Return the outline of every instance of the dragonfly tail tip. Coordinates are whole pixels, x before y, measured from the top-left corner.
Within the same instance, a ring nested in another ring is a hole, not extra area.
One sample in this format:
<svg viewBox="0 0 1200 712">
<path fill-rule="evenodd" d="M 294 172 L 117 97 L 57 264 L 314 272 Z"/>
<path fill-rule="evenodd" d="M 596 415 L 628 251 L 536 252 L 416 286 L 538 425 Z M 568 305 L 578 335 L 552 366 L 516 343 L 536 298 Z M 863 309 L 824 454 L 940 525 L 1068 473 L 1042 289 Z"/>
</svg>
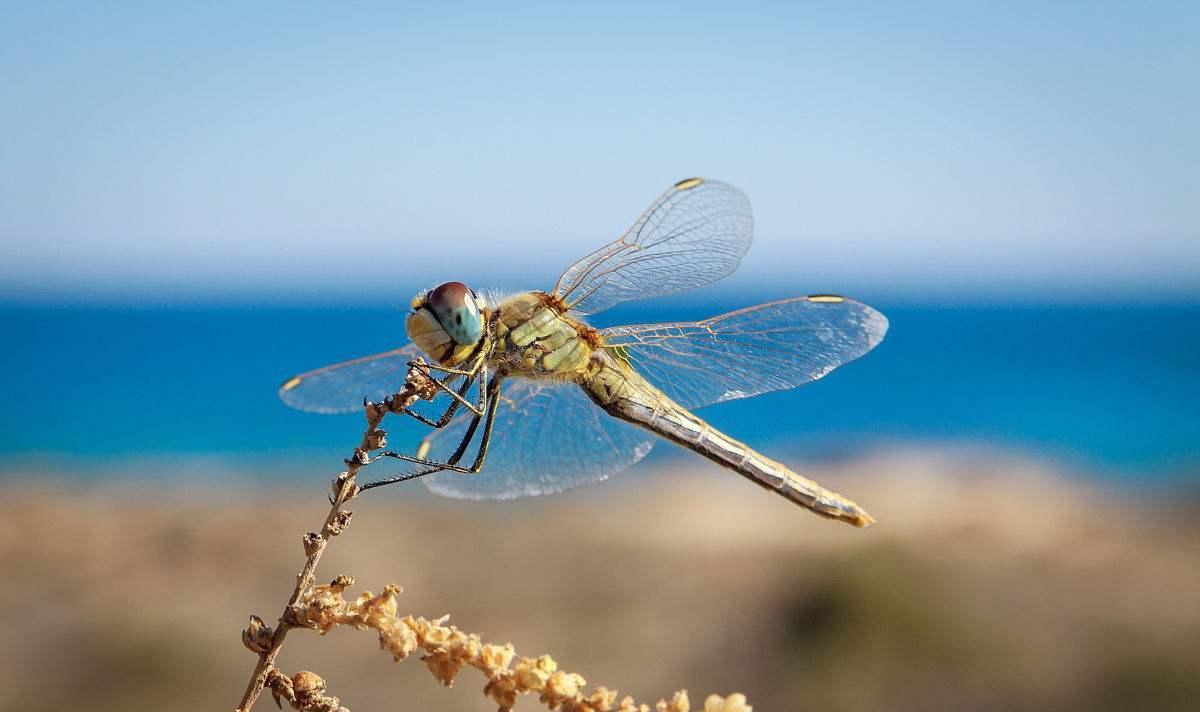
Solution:
<svg viewBox="0 0 1200 712">
<path fill-rule="evenodd" d="M 857 510 L 849 521 L 852 525 L 858 528 L 867 528 L 875 524 L 875 519 L 864 510 L 860 508 Z"/>
</svg>

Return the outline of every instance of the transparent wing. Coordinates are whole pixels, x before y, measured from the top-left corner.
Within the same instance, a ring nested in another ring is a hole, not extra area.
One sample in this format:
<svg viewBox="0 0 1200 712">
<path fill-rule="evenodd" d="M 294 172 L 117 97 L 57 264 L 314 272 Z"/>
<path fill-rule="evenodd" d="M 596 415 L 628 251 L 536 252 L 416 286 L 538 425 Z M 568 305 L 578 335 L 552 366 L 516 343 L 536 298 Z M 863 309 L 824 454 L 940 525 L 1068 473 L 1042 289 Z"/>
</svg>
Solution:
<svg viewBox="0 0 1200 712">
<path fill-rule="evenodd" d="M 589 400 L 579 387 L 571 383 L 509 379 L 503 385 L 489 450 L 481 472 L 473 475 L 445 472 L 421 478 L 430 490 L 442 496 L 464 499 L 507 499 L 556 493 L 603 480 L 637 462 L 649 452 L 654 442 L 651 435 L 629 424 L 611 417 Z M 430 457 L 443 461 L 456 449 L 464 434 L 469 418 L 460 416 L 449 426 L 431 436 Z M 464 460 L 468 465 L 475 456 L 478 433 Z"/>
<path fill-rule="evenodd" d="M 725 277 L 736 270 L 752 239 L 753 221 L 749 201 L 741 191 L 722 182 L 693 178 L 679 182 L 659 197 L 622 237 L 575 263 L 562 274 L 555 287 L 554 294 L 565 300 L 572 309 L 585 314 L 596 313 L 625 301 L 665 295 L 698 287 Z"/>
<path fill-rule="evenodd" d="M 609 352 L 628 363 L 681 406 L 691 409 L 777 390 L 793 388 L 821 378 L 840 365 L 863 355 L 881 342 L 889 326 L 885 317 L 871 307 L 844 297 L 819 295 L 783 300 L 750 307 L 700 321 L 614 327 L 602 331 Z"/>
<path fill-rule="evenodd" d="M 286 405 L 303 411 L 327 414 L 360 411 L 364 397 L 377 402 L 401 389 L 404 384 L 408 362 L 419 356 L 420 352 L 414 343 L 398 349 L 330 365 L 289 378 L 279 387 L 279 396 Z"/>
</svg>

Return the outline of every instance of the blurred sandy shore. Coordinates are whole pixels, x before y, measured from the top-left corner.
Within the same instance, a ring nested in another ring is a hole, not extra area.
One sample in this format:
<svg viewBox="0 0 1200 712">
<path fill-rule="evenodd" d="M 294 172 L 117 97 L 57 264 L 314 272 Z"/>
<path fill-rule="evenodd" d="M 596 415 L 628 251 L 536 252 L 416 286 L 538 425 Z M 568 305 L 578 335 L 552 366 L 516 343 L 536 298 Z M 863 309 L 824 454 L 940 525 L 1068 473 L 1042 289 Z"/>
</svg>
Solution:
<svg viewBox="0 0 1200 712">
<path fill-rule="evenodd" d="M 864 531 L 822 520 L 715 468 L 630 473 L 609 484 L 555 497 L 509 503 L 470 503 L 432 498 L 413 486 L 379 490 L 356 502 L 354 524 L 330 547 L 317 578 L 352 573 L 359 589 L 404 585 L 400 609 L 429 617 L 450 613 L 451 622 L 529 655 L 547 653 L 588 680 L 652 701 L 684 686 L 697 704 L 710 692 L 744 691 L 757 710 L 846 710 L 1195 709 L 1200 692 L 1200 507 L 1190 498 L 1158 499 L 1088 487 L 1027 461 L 988 462 L 915 450 L 804 471 L 867 506 L 880 524 Z M 0 559 L 9 578 L 0 592 L 0 710 L 233 709 L 254 663 L 238 638 L 250 612 L 275 622 L 303 557 L 299 540 L 327 511 L 322 482 L 281 488 L 84 486 L 14 478 L 0 483 Z M 280 666 L 319 671 L 352 710 L 490 710 L 477 672 L 466 670 L 452 690 L 441 689 L 416 658 L 394 665 L 369 633 L 339 630 L 322 639 L 304 630 L 290 636 Z"/>
</svg>

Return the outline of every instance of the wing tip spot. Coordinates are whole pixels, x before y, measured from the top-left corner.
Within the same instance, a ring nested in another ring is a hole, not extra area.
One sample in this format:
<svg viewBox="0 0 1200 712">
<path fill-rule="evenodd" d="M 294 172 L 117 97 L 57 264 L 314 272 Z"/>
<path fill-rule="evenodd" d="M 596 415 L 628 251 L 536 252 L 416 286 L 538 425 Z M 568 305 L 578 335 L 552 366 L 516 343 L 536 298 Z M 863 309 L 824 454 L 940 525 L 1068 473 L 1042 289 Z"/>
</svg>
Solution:
<svg viewBox="0 0 1200 712">
<path fill-rule="evenodd" d="M 681 191 L 689 190 L 698 186 L 704 183 L 704 178 L 693 177 L 691 178 L 685 179 L 678 182 L 674 186 L 676 190 Z"/>
<path fill-rule="evenodd" d="M 825 294 L 819 294 L 815 295 L 810 295 L 806 297 L 808 301 L 815 303 L 842 303 L 848 300 L 847 298 L 839 295 Z"/>
<path fill-rule="evenodd" d="M 292 390 L 302 383 L 303 378 L 299 376 L 294 376 L 283 383 L 280 388 L 281 391 L 286 392 Z"/>
</svg>

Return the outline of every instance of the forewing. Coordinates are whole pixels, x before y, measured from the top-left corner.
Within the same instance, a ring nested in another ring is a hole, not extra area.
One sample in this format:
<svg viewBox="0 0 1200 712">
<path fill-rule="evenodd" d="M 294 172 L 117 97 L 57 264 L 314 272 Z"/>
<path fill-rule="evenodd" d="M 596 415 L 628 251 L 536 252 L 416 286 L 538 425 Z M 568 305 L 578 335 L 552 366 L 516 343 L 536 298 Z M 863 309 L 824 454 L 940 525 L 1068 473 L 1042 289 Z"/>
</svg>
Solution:
<svg viewBox="0 0 1200 712">
<path fill-rule="evenodd" d="M 279 395 L 286 405 L 303 411 L 328 414 L 362 410 L 364 398 L 378 402 L 403 388 L 409 361 L 421 355 L 417 346 L 411 343 L 404 347 L 394 350 L 330 365 L 291 377 L 280 386 Z"/>
<path fill-rule="evenodd" d="M 635 463 L 647 454 L 653 445 L 653 437 L 634 426 L 611 417 L 589 400 L 579 387 L 571 383 L 509 379 L 503 385 L 490 446 L 481 472 L 476 475 L 444 472 L 422 478 L 430 490 L 442 496 L 464 499 L 507 499 L 556 493 L 603 480 Z M 444 461 L 457 447 L 464 435 L 470 417 L 460 416 L 447 428 L 437 432 L 431 439 L 430 457 Z M 465 465 L 473 462 L 480 433 L 462 460 Z"/>
<path fill-rule="evenodd" d="M 740 190 L 721 182 L 694 178 L 679 182 L 659 197 L 622 237 L 580 260 L 566 270 L 558 280 L 554 292 L 576 311 L 587 314 L 600 312 L 624 301 L 660 296 L 699 287 L 725 277 L 736 270 L 752 239 L 753 221 L 749 200 Z"/>
<path fill-rule="evenodd" d="M 798 386 L 819 379 L 842 364 L 861 356 L 881 342 L 889 326 L 885 316 L 865 304 L 843 297 L 822 295 L 777 301 L 743 309 L 700 321 L 626 326 L 601 331 L 611 354 L 624 360 L 675 401 L 689 409 Z"/>
</svg>

